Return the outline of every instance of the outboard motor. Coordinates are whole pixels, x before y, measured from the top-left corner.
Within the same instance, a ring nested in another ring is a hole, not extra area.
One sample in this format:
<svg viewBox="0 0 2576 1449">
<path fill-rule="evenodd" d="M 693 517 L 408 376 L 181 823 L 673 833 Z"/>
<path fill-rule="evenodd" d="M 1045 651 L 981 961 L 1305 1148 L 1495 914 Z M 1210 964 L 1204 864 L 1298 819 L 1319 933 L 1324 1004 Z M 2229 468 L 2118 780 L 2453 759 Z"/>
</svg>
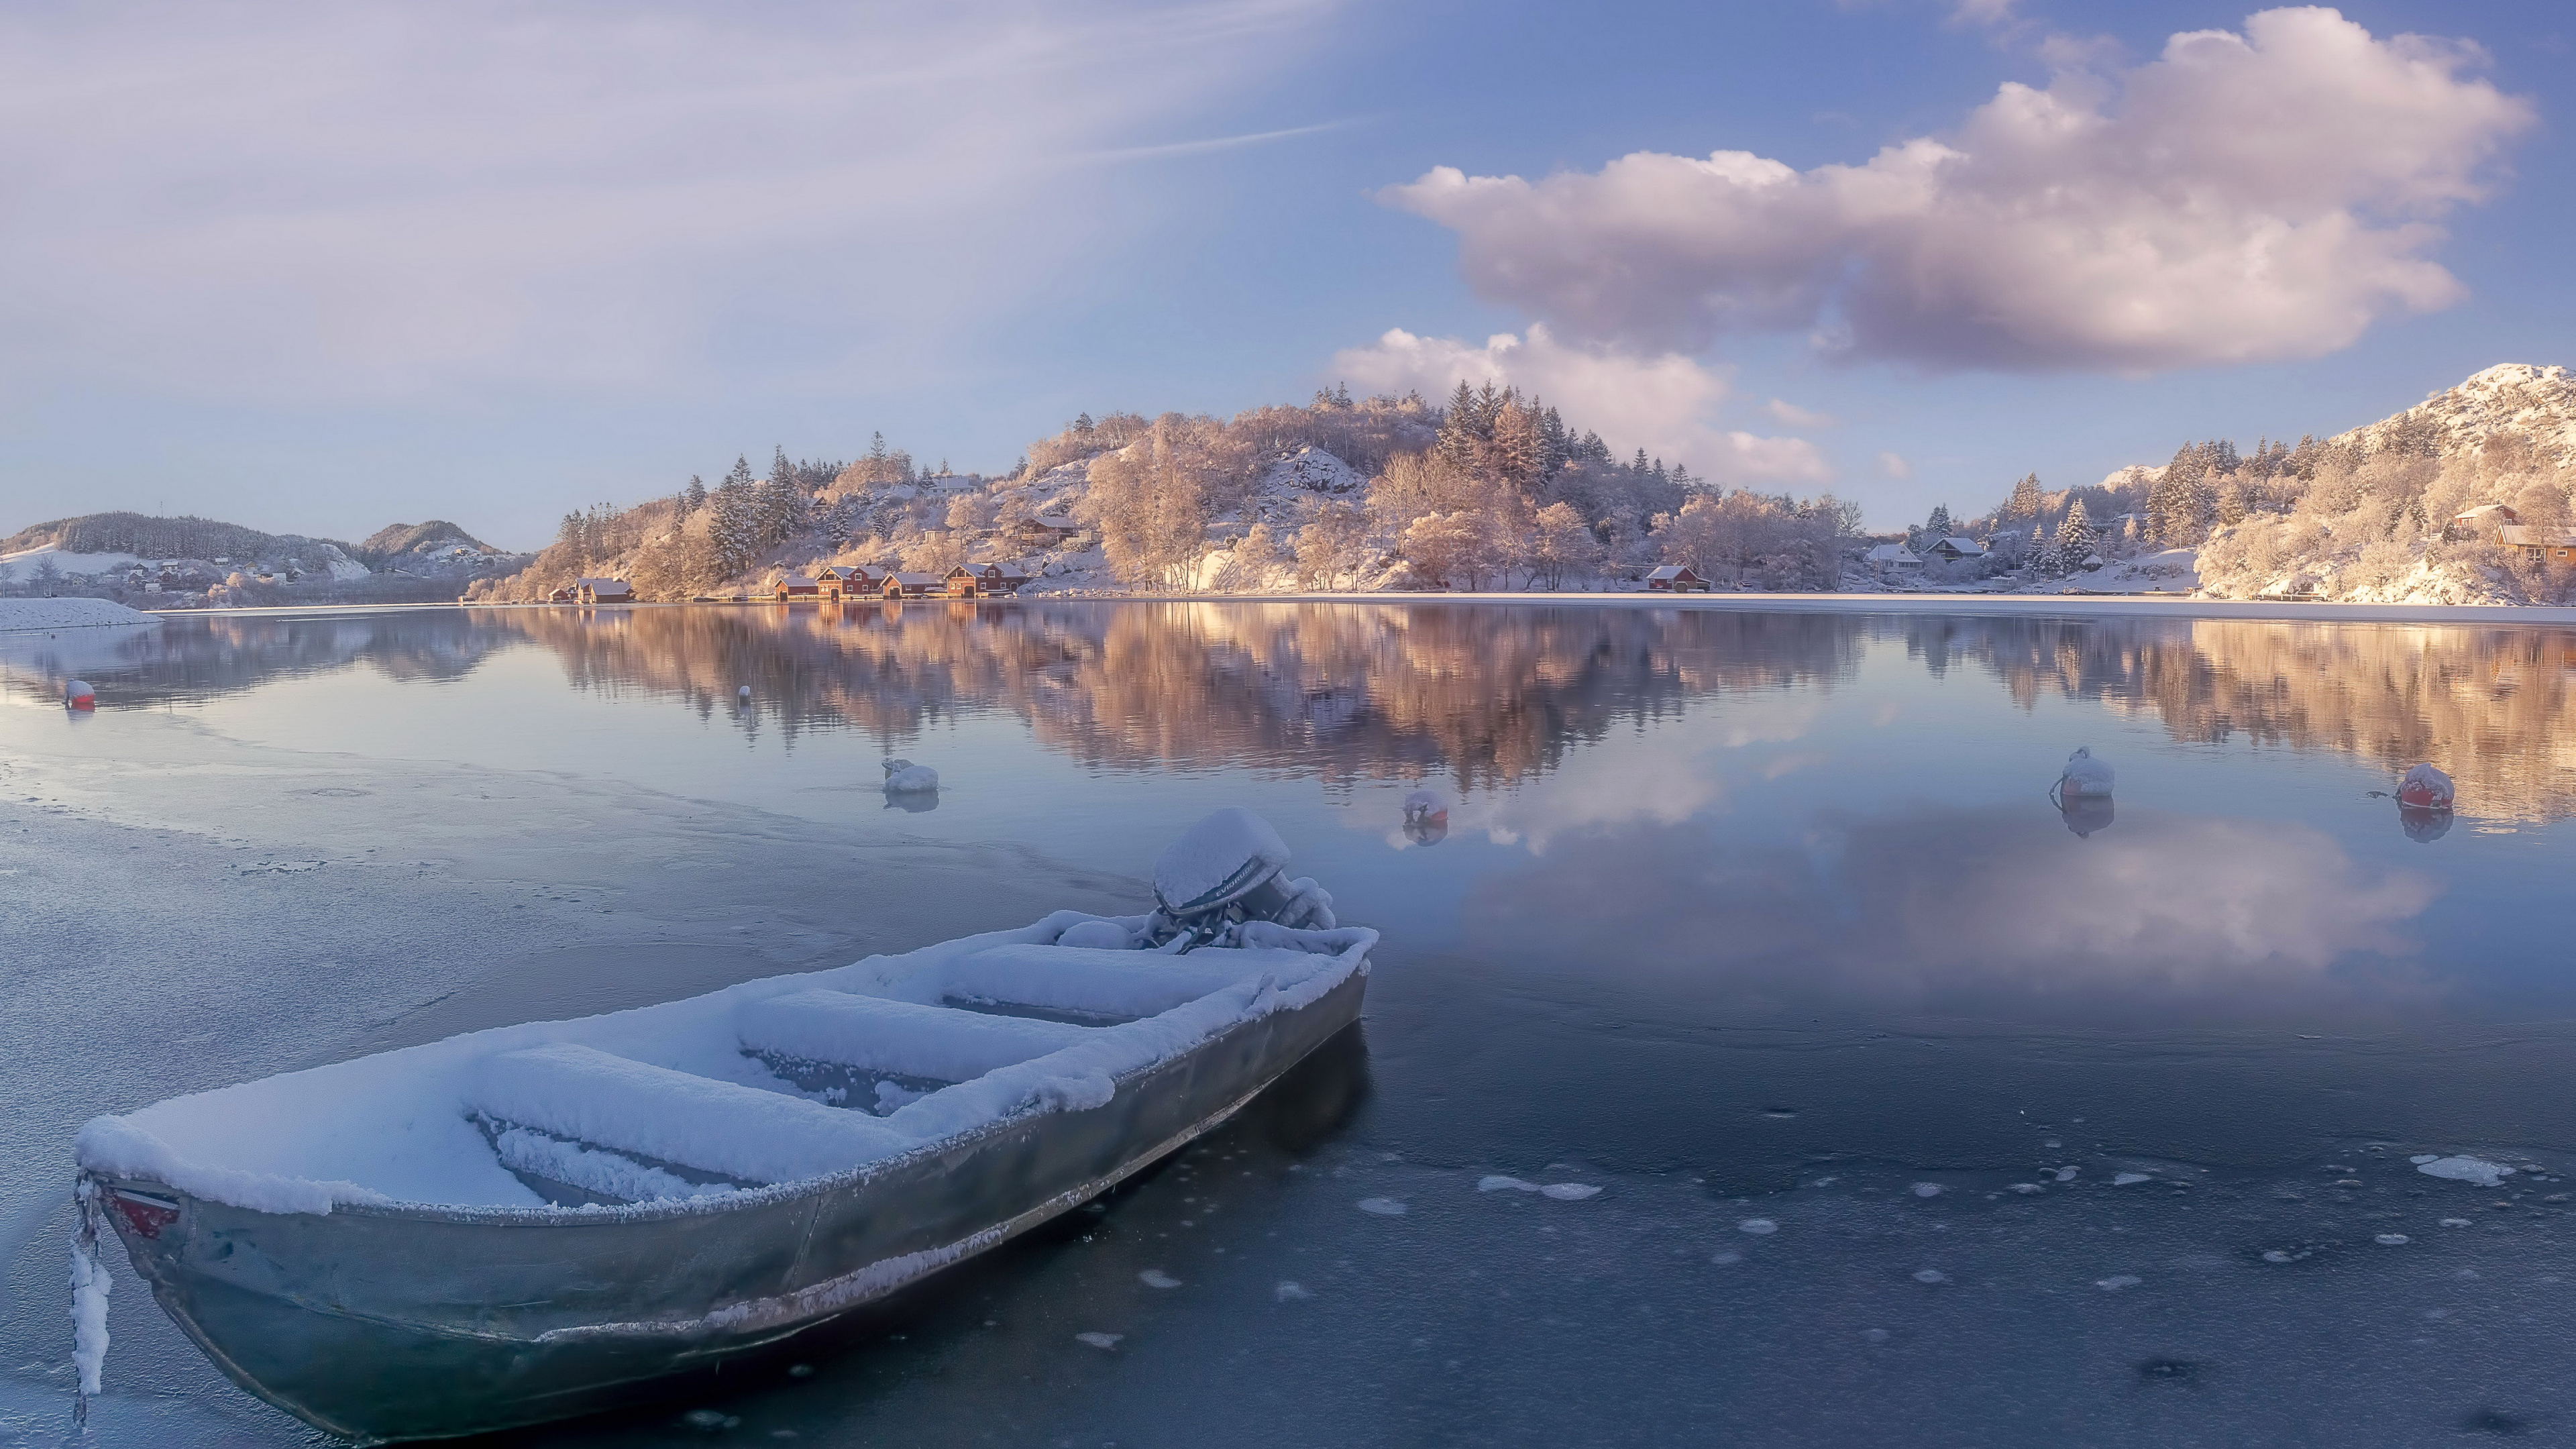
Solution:
<svg viewBox="0 0 2576 1449">
<path fill-rule="evenodd" d="M 1328 929 L 1334 925 L 1329 896 L 1311 879 L 1290 880 L 1284 875 L 1290 856 L 1285 843 L 1265 820 L 1239 807 L 1226 807 L 1204 818 L 1166 849 L 1155 863 L 1154 879 L 1157 907 L 1146 930 L 1159 948 L 1176 954 L 1219 939 L 1242 921 L 1267 921 L 1291 927 Z"/>
</svg>

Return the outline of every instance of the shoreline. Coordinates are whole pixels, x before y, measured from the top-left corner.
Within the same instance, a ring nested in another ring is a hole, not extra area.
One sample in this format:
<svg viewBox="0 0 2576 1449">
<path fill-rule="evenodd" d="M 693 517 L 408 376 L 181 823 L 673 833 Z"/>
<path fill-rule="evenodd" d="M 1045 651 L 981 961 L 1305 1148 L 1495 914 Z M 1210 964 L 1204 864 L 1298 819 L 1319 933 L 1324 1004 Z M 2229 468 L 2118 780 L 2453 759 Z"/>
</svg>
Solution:
<svg viewBox="0 0 2576 1449">
<path fill-rule="evenodd" d="M 920 605 L 1020 603 L 1115 605 L 1131 603 L 1348 604 L 1424 606 L 1491 605 L 1732 611 L 1995 617 L 2139 617 L 2241 619 L 2258 621 L 2435 624 L 2459 626 L 2520 625 L 2576 627 L 2576 606 L 2449 604 L 2394 604 L 2216 599 L 2178 596 L 1751 593 L 1666 595 L 1635 592 L 1381 592 L 1377 593 L 1028 595 L 999 599 L 914 601 Z M 147 611 L 156 618 L 213 617 L 284 617 L 440 609 L 820 608 L 808 600 L 787 604 L 759 599 L 738 604 L 642 603 L 583 605 L 519 602 L 282 605 L 248 608 Z"/>
</svg>

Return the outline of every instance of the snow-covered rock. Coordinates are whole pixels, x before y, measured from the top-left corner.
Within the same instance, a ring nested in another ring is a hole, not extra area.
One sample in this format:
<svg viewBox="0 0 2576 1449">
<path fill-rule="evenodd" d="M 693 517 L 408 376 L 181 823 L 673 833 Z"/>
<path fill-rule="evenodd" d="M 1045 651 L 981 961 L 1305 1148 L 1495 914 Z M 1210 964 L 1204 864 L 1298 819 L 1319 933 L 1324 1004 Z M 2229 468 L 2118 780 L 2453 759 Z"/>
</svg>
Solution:
<svg viewBox="0 0 2576 1449">
<path fill-rule="evenodd" d="M 1289 491 L 1323 494 L 1349 494 L 1363 487 L 1366 480 L 1359 472 L 1333 453 L 1309 446 L 1279 453 L 1267 464 L 1257 485 L 1260 492 L 1271 493 Z"/>
<path fill-rule="evenodd" d="M 888 794 L 920 794 L 938 791 L 940 785 L 938 773 L 930 767 L 915 764 L 906 759 L 894 758 L 883 762 L 884 777 L 883 788 Z"/>
<path fill-rule="evenodd" d="M 2062 772 L 2059 787 L 2061 797 L 2088 796 L 2110 797 L 2114 791 L 2115 771 L 2108 762 L 2092 756 L 2088 747 L 2079 747 L 2070 756 Z"/>
</svg>

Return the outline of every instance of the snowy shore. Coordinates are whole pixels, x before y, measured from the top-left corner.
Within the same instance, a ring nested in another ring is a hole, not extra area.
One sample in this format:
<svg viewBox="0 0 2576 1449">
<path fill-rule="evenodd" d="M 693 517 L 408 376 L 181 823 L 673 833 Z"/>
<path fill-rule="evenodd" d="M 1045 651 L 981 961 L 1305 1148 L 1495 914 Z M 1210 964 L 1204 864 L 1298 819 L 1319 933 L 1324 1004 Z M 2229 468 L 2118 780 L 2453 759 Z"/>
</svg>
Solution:
<svg viewBox="0 0 2576 1449">
<path fill-rule="evenodd" d="M 2066 617 L 2070 616 L 2216 618 L 2348 623 L 2387 622 L 2467 625 L 2530 624 L 2576 626 L 2576 606 L 2352 603 L 2137 596 L 1937 593 L 1772 593 L 1670 594 L 1623 591 L 1475 592 L 1394 591 L 1322 593 L 1026 594 L 1015 602 L 1046 604 L 1115 603 L 1348 604 L 1431 606 L 1493 604 L 1776 612 L 1830 612 L 1876 614 L 1935 614 L 1998 617 Z M 477 601 L 471 604 L 317 605 L 187 611 L 192 616 L 292 616 L 443 608 L 545 610 L 571 606 Z M 640 603 L 584 607 L 603 609 L 714 607 L 780 607 L 767 599 L 740 604 Z"/>
<path fill-rule="evenodd" d="M 111 600 L 85 597 L 63 597 L 55 598 L 0 598 L 0 632 L 95 627 L 158 625 L 157 616 L 133 610 Z"/>
</svg>

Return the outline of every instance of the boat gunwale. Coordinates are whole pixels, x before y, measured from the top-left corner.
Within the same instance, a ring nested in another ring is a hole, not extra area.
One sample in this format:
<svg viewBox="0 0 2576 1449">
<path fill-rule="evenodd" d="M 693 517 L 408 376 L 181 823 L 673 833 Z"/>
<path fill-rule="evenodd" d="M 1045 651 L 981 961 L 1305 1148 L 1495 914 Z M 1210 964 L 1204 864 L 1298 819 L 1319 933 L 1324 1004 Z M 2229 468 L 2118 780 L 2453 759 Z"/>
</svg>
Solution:
<svg viewBox="0 0 2576 1449">
<path fill-rule="evenodd" d="M 499 1227 L 615 1227 L 773 1207 L 838 1190 L 858 1187 L 929 1157 L 973 1148 L 1036 1117 L 1062 1112 L 1060 1108 L 1027 1102 L 1017 1109 L 969 1127 L 827 1174 L 713 1195 L 647 1200 L 610 1208 L 348 1201 L 333 1203 L 326 1214 L 274 1213 L 197 1194 L 148 1174 L 81 1171 L 78 1176 L 107 1185 L 145 1184 L 179 1196 L 182 1200 L 267 1216 L 324 1216 L 343 1214 L 388 1219 Z M 1373 929 L 1359 928 L 1366 936 L 1332 955 L 1333 964 L 1298 983 L 1302 986 L 1328 974 L 1334 980 L 1310 1002 L 1278 1010 L 1301 1011 L 1323 1000 L 1353 975 L 1367 975 L 1369 954 L 1381 939 Z M 1261 1025 L 1267 1014 L 1241 1017 L 1181 1051 L 1111 1076 L 1113 1091 L 1201 1053 L 1238 1033 Z M 1218 989 L 1235 991 L 1254 982 L 1249 978 Z"/>
</svg>

